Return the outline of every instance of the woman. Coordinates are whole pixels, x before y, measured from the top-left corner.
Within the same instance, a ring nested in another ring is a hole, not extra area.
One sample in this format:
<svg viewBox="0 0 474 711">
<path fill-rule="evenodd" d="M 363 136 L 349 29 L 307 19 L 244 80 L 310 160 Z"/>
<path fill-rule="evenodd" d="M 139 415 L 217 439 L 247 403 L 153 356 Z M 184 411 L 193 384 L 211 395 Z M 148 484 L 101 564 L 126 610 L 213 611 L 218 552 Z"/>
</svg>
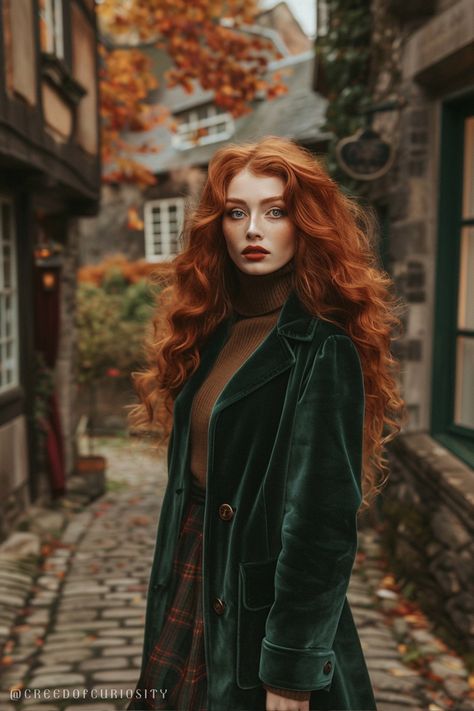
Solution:
<svg viewBox="0 0 474 711">
<path fill-rule="evenodd" d="M 357 513 L 368 506 L 385 481 L 383 446 L 399 432 L 403 405 L 393 375 L 396 364 L 389 351 L 393 328 L 400 322 L 389 276 L 378 268 L 374 249 L 371 217 L 342 193 L 311 154 L 289 140 L 269 136 L 255 144 L 224 147 L 214 155 L 199 204 L 185 224 L 185 246 L 171 264 L 171 284 L 162 292 L 149 349 L 149 369 L 133 375 L 140 400 L 129 415 L 134 427 L 172 429 L 168 449 L 168 482 L 162 506 L 149 587 L 141 674 L 129 709 L 161 708 L 200 711 L 328 709 L 366 711 L 376 708 L 370 680 L 346 595 L 357 546 Z"/>
</svg>

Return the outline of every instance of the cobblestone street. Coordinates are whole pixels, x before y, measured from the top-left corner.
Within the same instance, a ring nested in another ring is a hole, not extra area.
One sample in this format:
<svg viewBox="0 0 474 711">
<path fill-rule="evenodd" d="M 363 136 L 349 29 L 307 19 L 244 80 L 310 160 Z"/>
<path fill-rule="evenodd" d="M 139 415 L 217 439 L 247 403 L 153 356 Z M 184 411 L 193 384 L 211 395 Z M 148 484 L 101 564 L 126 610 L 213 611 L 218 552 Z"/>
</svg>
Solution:
<svg viewBox="0 0 474 711">
<path fill-rule="evenodd" d="M 57 545 L 52 546 L 37 577 L 27 566 L 15 565 L 8 556 L 0 552 L 1 599 L 4 610 L 0 625 L 10 628 L 4 650 L 0 711 L 73 709 L 80 703 L 83 710 L 123 709 L 127 705 L 126 690 L 132 691 L 139 672 L 144 620 L 145 597 L 160 504 L 165 488 L 165 464 L 148 453 L 142 445 L 117 439 L 99 446 L 108 459 L 108 490 L 106 495 L 68 517 L 68 522 Z M 359 555 L 351 581 L 349 598 L 361 638 L 380 711 L 441 711 L 473 708 L 460 698 L 467 693 L 466 670 L 460 661 L 426 629 L 412 629 L 412 638 L 429 658 L 431 677 L 405 662 L 407 647 L 406 639 L 409 623 L 399 617 L 392 626 L 388 613 L 396 602 L 396 594 L 379 588 L 384 574 L 379 564 L 380 552 L 376 535 L 364 530 L 360 535 Z M 16 688 L 46 690 L 37 700 L 11 701 L 9 689 Z M 48 693 L 63 688 L 69 691 L 69 698 L 47 699 Z M 19 604 L 21 613 L 13 619 L 14 606 Z M 122 691 L 123 699 L 110 698 Z M 97 699 L 91 699 L 91 690 L 97 691 Z"/>
</svg>

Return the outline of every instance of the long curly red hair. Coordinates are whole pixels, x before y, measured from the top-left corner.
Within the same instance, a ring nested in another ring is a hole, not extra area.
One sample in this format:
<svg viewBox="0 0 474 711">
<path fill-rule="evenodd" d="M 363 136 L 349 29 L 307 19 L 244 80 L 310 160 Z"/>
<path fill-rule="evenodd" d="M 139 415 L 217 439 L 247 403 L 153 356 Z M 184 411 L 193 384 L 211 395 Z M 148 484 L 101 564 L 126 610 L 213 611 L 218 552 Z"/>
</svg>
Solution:
<svg viewBox="0 0 474 711">
<path fill-rule="evenodd" d="M 222 230 L 222 220 L 227 189 L 232 178 L 245 167 L 257 175 L 276 176 L 285 181 L 284 198 L 287 211 L 296 228 L 295 291 L 308 312 L 342 327 L 357 347 L 363 368 L 366 400 L 363 464 L 363 508 L 367 508 L 388 479 L 388 462 L 384 453 L 385 446 L 401 429 L 406 412 L 396 379 L 399 364 L 390 351 L 401 322 L 400 315 L 405 305 L 395 296 L 392 278 L 379 266 L 376 248 L 377 222 L 373 209 L 361 206 L 355 199 L 344 194 L 315 156 L 289 139 L 269 136 L 257 142 L 239 145 L 229 144 L 216 152 L 208 166 L 208 176 L 198 203 L 188 210 L 182 235 L 182 249 L 174 259 L 163 266 L 159 281 L 163 287 L 157 297 L 157 307 L 151 330 L 145 341 L 146 370 L 131 374 L 140 401 L 130 408 L 129 423 L 135 432 L 156 434 L 160 446 L 165 443 L 171 428 L 173 401 L 185 382 L 199 366 L 202 346 L 221 321 L 229 316 L 232 310 L 229 288 L 231 282 L 231 264 Z"/>
</svg>

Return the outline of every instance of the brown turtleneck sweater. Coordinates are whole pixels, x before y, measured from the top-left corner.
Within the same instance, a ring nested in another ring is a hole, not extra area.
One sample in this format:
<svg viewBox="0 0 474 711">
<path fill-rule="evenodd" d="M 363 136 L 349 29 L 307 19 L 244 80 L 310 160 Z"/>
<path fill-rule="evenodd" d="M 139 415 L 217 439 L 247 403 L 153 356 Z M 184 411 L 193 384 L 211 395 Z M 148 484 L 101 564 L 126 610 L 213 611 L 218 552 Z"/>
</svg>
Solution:
<svg viewBox="0 0 474 711">
<path fill-rule="evenodd" d="M 286 300 L 293 286 L 294 261 L 292 259 L 279 269 L 264 275 L 249 275 L 236 268 L 237 286 L 232 296 L 232 304 L 238 318 L 232 326 L 228 337 L 207 377 L 195 394 L 191 409 L 190 469 L 194 486 L 206 489 L 208 427 L 211 411 L 218 396 L 230 378 L 265 338 L 277 322 L 282 305 Z M 311 692 L 280 689 L 262 684 L 265 689 L 281 696 L 299 700 L 309 700 Z"/>
<path fill-rule="evenodd" d="M 231 296 L 232 304 L 237 319 L 232 326 L 228 337 L 209 373 L 194 396 L 191 411 L 191 440 L 190 467 L 194 482 L 205 489 L 206 484 L 208 427 L 211 412 L 214 404 L 223 388 L 230 378 L 255 350 L 268 334 L 277 321 L 282 306 L 292 289 L 294 264 L 292 259 L 276 271 L 263 275 L 249 275 L 235 267 L 237 287 Z"/>
</svg>

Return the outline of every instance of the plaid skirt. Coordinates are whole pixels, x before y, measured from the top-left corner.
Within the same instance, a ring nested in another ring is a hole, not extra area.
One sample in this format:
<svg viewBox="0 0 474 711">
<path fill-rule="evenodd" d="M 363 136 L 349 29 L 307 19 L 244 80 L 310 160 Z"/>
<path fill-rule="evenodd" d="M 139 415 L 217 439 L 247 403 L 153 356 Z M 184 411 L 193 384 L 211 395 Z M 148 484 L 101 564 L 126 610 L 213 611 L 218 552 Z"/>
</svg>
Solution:
<svg viewBox="0 0 474 711">
<path fill-rule="evenodd" d="M 193 482 L 189 501 L 182 520 L 173 565 L 173 579 L 174 591 L 163 627 L 148 659 L 144 661 L 143 670 L 136 688 L 141 689 L 141 699 L 133 698 L 126 710 L 154 709 L 180 711 L 207 711 L 207 677 L 204 647 L 202 601 L 202 545 L 205 491 Z"/>
</svg>

